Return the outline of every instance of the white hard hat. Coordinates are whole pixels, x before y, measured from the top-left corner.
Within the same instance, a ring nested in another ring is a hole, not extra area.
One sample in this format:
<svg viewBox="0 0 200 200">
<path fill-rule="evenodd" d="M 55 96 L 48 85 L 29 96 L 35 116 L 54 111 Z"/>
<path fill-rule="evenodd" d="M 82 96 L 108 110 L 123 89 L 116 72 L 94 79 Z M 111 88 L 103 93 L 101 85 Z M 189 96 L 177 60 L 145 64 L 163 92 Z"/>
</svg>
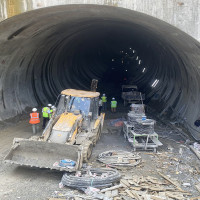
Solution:
<svg viewBox="0 0 200 200">
<path fill-rule="evenodd" d="M 105 96 L 105 94 L 102 95 Z"/>
<path fill-rule="evenodd" d="M 113 100 L 115 100 L 114 96 L 112 99 Z"/>
<path fill-rule="evenodd" d="M 50 107 L 53 105 L 51 104 L 46 105 L 49 107 Z"/>
<path fill-rule="evenodd" d="M 37 111 L 37 108 L 33 108 L 32 111 L 35 112 Z"/>
<path fill-rule="evenodd" d="M 56 107 L 54 105 L 50 107 L 52 108 L 52 109 Z"/>
</svg>

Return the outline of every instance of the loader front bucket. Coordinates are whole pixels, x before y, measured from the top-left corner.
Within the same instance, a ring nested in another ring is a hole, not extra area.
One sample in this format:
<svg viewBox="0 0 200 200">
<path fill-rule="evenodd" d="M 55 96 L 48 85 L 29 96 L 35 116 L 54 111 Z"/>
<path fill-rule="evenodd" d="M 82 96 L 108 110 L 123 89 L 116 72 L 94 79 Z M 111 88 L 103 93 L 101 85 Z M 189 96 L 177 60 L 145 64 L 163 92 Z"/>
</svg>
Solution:
<svg viewBox="0 0 200 200">
<path fill-rule="evenodd" d="M 75 171 L 81 167 L 82 163 L 82 155 L 79 146 L 75 145 L 71 145 L 55 143 L 50 143 L 48 142 L 31 140 L 27 139 L 15 138 L 14 141 L 13 145 L 10 151 L 6 157 L 4 159 L 5 162 L 19 165 L 24 166 L 43 168 L 53 169 L 61 171 L 66 171 L 70 172 Z M 61 167 L 57 165 L 59 161 L 64 160 L 64 159 L 68 159 L 72 160 L 76 162 L 76 165 L 73 167 L 67 168 L 69 167 Z"/>
</svg>

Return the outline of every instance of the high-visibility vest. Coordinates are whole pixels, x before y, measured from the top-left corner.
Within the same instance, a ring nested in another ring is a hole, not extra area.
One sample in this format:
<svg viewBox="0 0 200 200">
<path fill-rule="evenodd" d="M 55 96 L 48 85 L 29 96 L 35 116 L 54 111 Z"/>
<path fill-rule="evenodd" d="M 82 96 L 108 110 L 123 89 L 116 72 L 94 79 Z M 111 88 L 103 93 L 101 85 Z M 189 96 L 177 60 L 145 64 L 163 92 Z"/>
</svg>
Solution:
<svg viewBox="0 0 200 200">
<path fill-rule="evenodd" d="M 106 96 L 102 96 L 101 98 L 103 103 L 107 102 L 107 97 Z"/>
<path fill-rule="evenodd" d="M 111 108 L 116 108 L 117 106 L 117 101 L 111 101 Z"/>
<path fill-rule="evenodd" d="M 50 109 L 49 119 L 52 117 L 53 111 L 54 110 Z"/>
<path fill-rule="evenodd" d="M 36 124 L 40 123 L 39 114 L 40 113 L 30 113 L 30 119 L 29 123 L 32 124 Z"/>
<path fill-rule="evenodd" d="M 44 107 L 42 110 L 43 116 L 45 118 L 49 118 L 50 109 L 48 107 Z"/>
</svg>

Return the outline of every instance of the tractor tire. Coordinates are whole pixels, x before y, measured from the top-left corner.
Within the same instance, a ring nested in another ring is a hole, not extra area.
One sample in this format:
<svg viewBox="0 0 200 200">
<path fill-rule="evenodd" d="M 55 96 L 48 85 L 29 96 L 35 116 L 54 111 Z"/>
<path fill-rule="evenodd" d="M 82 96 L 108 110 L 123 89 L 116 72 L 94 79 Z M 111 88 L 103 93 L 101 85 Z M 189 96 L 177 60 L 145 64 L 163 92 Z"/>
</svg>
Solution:
<svg viewBox="0 0 200 200">
<path fill-rule="evenodd" d="M 83 145 L 82 156 L 83 154 L 83 162 L 88 162 L 88 161 L 91 156 L 93 147 L 93 143 L 90 141 L 86 141 Z"/>
</svg>

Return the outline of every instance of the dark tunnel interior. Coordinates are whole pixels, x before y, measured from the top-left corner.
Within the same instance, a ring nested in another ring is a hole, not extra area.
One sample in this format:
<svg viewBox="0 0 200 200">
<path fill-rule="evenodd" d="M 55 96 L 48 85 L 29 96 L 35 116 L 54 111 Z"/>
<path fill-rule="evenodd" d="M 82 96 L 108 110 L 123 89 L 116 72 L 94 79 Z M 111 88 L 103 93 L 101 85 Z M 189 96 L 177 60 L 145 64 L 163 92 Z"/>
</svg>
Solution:
<svg viewBox="0 0 200 200">
<path fill-rule="evenodd" d="M 22 14 L 3 21 L 0 26 L 0 119 L 4 120 L 19 114 L 28 107 L 44 105 L 50 102 L 54 103 L 58 95 L 62 90 L 67 88 L 84 89 L 89 90 L 91 82 L 94 78 L 99 80 L 98 90 L 102 93 L 106 93 L 109 98 L 115 97 L 120 101 L 121 89 L 121 84 L 136 84 L 139 88 L 146 96 L 146 103 L 156 109 L 159 116 L 166 115 L 171 119 L 183 124 L 192 134 L 196 139 L 200 138 L 199 130 L 194 126 L 194 122 L 200 115 L 199 105 L 200 93 L 200 76 L 199 72 L 200 62 L 200 56 L 199 43 L 194 39 L 180 30 L 158 19 L 133 11 L 126 9 L 107 6 L 87 5 L 69 5 L 67 6 L 59 6 L 40 9 Z"/>
</svg>

